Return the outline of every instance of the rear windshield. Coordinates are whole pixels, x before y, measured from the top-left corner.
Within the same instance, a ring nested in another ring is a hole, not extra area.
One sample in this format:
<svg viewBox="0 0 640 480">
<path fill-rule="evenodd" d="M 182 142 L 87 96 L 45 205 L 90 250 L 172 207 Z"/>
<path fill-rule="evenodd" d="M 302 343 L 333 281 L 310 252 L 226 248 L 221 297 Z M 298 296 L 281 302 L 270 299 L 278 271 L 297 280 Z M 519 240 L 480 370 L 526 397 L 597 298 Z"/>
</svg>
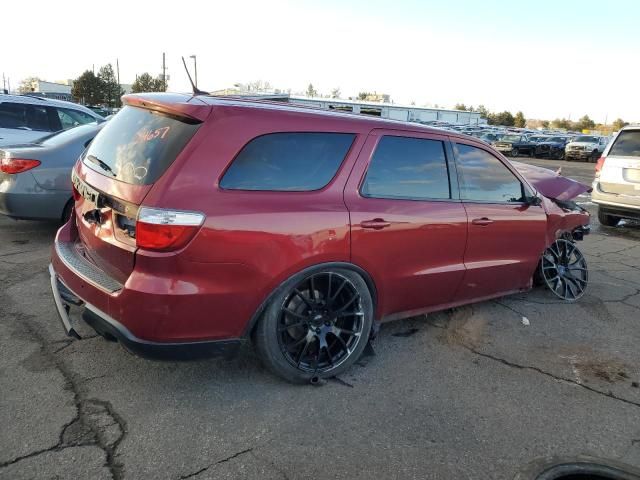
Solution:
<svg viewBox="0 0 640 480">
<path fill-rule="evenodd" d="M 618 136 L 609 153 L 612 156 L 627 156 L 640 157 L 640 130 L 631 130 L 627 131 L 622 131 Z"/>
<path fill-rule="evenodd" d="M 190 123 L 165 114 L 127 105 L 106 124 L 90 145 L 83 158 L 84 164 L 100 173 L 130 184 L 145 185 L 154 183 L 172 163 L 198 129 L 200 123 Z"/>
</svg>

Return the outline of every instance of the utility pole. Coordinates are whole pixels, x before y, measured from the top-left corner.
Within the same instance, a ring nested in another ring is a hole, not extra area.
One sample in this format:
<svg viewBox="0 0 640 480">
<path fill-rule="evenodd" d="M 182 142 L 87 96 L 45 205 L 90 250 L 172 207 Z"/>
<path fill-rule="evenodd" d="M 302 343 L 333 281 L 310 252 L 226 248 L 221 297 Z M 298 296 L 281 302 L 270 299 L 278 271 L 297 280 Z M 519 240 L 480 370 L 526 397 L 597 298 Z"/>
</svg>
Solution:
<svg viewBox="0 0 640 480">
<path fill-rule="evenodd" d="M 194 61 L 194 68 L 195 80 L 195 84 L 196 88 L 198 87 L 198 83 L 197 68 L 197 61 L 196 56 L 195 54 L 190 56 Z"/>
<path fill-rule="evenodd" d="M 164 91 L 167 91 L 166 71 L 165 52 L 163 52 L 162 57 L 162 75 L 163 85 Z"/>
<path fill-rule="evenodd" d="M 120 86 L 119 68 L 119 59 L 116 59 L 116 63 L 117 79 L 118 85 Z"/>
</svg>

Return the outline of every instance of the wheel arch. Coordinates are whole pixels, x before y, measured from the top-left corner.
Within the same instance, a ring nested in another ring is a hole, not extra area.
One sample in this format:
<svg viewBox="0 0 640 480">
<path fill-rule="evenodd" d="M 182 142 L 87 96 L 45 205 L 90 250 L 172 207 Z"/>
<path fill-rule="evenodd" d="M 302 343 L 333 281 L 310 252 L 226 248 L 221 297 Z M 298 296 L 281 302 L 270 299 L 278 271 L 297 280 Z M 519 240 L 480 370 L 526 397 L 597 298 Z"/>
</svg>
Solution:
<svg viewBox="0 0 640 480">
<path fill-rule="evenodd" d="M 371 275 L 363 268 L 353 263 L 347 262 L 326 262 L 309 266 L 289 276 L 270 292 L 253 314 L 245 329 L 242 337 L 247 338 L 251 336 L 260 318 L 272 300 L 282 289 L 288 282 L 297 277 L 302 277 L 323 269 L 330 268 L 338 268 L 350 270 L 361 276 L 367 285 L 372 298 L 374 312 L 377 312 L 378 298 L 378 291 Z M 376 321 L 374 316 L 374 323 Z"/>
</svg>

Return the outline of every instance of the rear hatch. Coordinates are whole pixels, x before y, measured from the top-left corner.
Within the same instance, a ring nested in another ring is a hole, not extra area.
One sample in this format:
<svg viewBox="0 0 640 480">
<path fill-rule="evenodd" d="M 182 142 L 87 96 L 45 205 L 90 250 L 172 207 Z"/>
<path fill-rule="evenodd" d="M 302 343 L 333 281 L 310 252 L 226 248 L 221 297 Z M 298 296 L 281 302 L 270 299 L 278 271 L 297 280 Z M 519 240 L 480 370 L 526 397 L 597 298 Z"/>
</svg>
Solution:
<svg viewBox="0 0 640 480">
<path fill-rule="evenodd" d="M 603 192 L 634 197 L 640 197 L 640 129 L 631 129 L 629 130 L 622 130 L 615 139 L 608 152 L 604 155 L 606 158 L 600 172 L 599 181 L 599 187 Z"/>
<path fill-rule="evenodd" d="M 128 104 L 114 118 L 109 121 L 83 154 L 72 174 L 78 237 L 76 248 L 80 254 L 121 283 L 125 283 L 134 267 L 136 244 L 136 220 L 139 207 L 155 183 L 173 163 L 197 131 L 202 121 L 209 114 L 210 106 L 200 101 L 203 111 L 199 112 L 200 118 L 177 111 L 172 103 L 163 104 L 155 95 L 152 102 L 145 97 L 128 98 Z"/>
</svg>

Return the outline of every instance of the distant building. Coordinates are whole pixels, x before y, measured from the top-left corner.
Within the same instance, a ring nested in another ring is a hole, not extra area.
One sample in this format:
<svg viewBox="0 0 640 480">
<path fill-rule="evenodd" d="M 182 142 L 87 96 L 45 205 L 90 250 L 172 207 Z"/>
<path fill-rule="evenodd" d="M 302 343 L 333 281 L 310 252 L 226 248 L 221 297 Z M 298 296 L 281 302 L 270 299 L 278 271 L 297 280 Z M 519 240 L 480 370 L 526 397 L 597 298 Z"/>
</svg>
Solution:
<svg viewBox="0 0 640 480">
<path fill-rule="evenodd" d="M 72 85 L 72 81 L 67 81 L 67 83 L 59 83 L 37 80 L 31 83 L 31 91 L 26 93 L 30 95 L 40 96 L 59 100 L 72 101 L 71 91 Z"/>
<path fill-rule="evenodd" d="M 486 124 L 487 120 L 481 117 L 479 112 L 410 106 L 374 101 L 349 100 L 295 96 L 291 96 L 286 93 L 247 92 L 237 88 L 229 88 L 212 92 L 211 95 L 226 96 L 235 96 L 247 99 L 279 101 L 336 111 L 375 116 L 386 119 L 422 123 L 438 121 L 452 124 L 469 125 Z M 381 95 L 375 94 L 381 99 Z"/>
<path fill-rule="evenodd" d="M 387 119 L 421 123 L 426 122 L 441 121 L 453 124 L 473 125 L 486 123 L 486 119 L 482 119 L 480 113 L 467 111 L 411 106 L 405 106 L 397 104 L 351 100 L 332 99 L 324 98 L 290 97 L 289 102 L 337 111 L 348 112 L 381 117 Z"/>
</svg>

